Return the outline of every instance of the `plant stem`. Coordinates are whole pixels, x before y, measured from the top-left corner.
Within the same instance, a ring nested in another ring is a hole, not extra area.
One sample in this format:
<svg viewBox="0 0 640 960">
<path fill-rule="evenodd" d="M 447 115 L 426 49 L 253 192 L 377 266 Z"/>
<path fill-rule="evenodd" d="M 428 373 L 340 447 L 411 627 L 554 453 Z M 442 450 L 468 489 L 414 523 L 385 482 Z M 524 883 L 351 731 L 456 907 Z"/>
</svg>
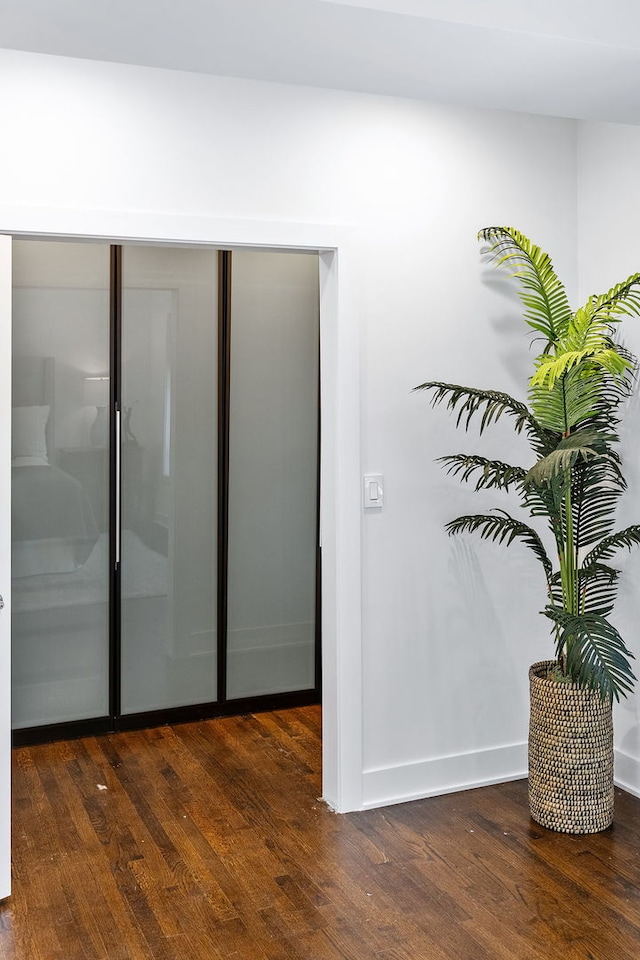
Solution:
<svg viewBox="0 0 640 960">
<path fill-rule="evenodd" d="M 574 539 L 574 530 L 571 491 L 571 472 L 568 468 L 565 472 L 564 481 L 565 545 L 564 556 L 561 561 L 563 597 L 565 609 L 570 613 L 574 615 L 578 614 L 577 581 L 577 556 Z M 572 638 L 567 637 L 565 649 L 560 658 L 564 673 L 567 652 Z"/>
<path fill-rule="evenodd" d="M 563 603 L 566 611 L 574 615 L 578 613 L 577 600 L 577 555 L 574 539 L 573 516 L 571 492 L 571 470 L 567 468 L 564 472 L 564 518 L 565 524 L 564 551 L 561 561 L 561 573 L 563 596 Z M 563 438 L 569 438 L 571 431 L 571 425 L 567 407 L 566 374 L 562 375 L 562 396 L 564 419 L 564 427 Z M 571 637 L 566 637 L 564 649 L 559 651 L 559 658 L 563 673 L 566 673 L 567 652 L 571 644 Z"/>
</svg>

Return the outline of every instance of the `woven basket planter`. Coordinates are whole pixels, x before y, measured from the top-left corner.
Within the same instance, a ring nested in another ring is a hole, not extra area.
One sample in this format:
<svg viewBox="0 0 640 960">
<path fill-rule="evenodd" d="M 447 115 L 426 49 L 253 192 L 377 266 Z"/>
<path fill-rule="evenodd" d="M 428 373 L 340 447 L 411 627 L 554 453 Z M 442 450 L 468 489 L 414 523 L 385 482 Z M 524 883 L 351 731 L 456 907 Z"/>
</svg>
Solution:
<svg viewBox="0 0 640 960">
<path fill-rule="evenodd" d="M 602 831 L 612 824 L 614 795 L 613 778 L 613 732 L 611 703 L 602 700 L 598 693 L 547 678 L 548 668 L 555 666 L 554 661 L 542 661 L 530 667 L 529 800 L 532 819 L 546 828 L 570 834 L 586 834 Z"/>
</svg>

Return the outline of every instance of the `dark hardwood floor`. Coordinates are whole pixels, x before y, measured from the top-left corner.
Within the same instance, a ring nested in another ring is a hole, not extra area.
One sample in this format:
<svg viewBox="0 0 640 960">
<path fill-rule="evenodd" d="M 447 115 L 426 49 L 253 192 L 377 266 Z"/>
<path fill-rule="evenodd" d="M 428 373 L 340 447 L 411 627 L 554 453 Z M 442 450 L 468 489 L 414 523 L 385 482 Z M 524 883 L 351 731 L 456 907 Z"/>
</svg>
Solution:
<svg viewBox="0 0 640 960">
<path fill-rule="evenodd" d="M 18 749 L 14 753 L 14 895 L 0 906 L 0 957 L 4 960 L 372 960 L 486 960 L 544 958 L 559 960 L 637 960 L 640 956 L 640 801 L 618 791 L 614 829 L 584 839 L 551 833 L 529 821 L 524 781 L 344 816 L 335 815 L 317 798 L 320 793 L 320 708 L 303 708 Z"/>
</svg>

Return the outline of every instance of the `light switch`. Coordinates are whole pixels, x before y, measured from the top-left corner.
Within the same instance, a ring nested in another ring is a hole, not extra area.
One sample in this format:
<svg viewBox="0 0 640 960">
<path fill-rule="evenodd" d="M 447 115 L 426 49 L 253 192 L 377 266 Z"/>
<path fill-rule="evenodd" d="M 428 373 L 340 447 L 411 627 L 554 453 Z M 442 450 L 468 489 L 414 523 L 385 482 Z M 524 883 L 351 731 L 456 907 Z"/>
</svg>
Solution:
<svg viewBox="0 0 640 960">
<path fill-rule="evenodd" d="M 384 496 L 383 475 L 364 475 L 364 508 L 369 510 L 372 509 L 382 509 L 384 501 Z"/>
</svg>

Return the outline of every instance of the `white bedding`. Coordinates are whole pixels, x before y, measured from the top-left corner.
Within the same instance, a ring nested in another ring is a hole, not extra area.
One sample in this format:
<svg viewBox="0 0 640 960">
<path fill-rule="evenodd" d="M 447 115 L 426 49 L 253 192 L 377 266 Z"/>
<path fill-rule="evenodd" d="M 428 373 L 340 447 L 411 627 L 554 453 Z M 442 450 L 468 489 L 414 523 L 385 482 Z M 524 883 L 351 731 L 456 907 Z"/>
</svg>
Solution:
<svg viewBox="0 0 640 960">
<path fill-rule="evenodd" d="M 72 606 L 108 602 L 108 535 L 104 532 L 99 537 L 89 557 L 83 566 L 69 572 L 49 573 L 13 580 L 13 612 L 18 613 Z M 168 558 L 149 549 L 132 530 L 124 529 L 122 535 L 122 600 L 167 595 L 169 569 Z"/>
<path fill-rule="evenodd" d="M 75 544 L 60 538 L 53 538 L 49 540 L 21 541 L 13 541 L 11 549 L 11 561 L 12 577 L 14 581 L 24 578 L 48 574 L 70 573 L 78 569 Z M 17 587 L 14 582 L 14 592 Z"/>
</svg>

